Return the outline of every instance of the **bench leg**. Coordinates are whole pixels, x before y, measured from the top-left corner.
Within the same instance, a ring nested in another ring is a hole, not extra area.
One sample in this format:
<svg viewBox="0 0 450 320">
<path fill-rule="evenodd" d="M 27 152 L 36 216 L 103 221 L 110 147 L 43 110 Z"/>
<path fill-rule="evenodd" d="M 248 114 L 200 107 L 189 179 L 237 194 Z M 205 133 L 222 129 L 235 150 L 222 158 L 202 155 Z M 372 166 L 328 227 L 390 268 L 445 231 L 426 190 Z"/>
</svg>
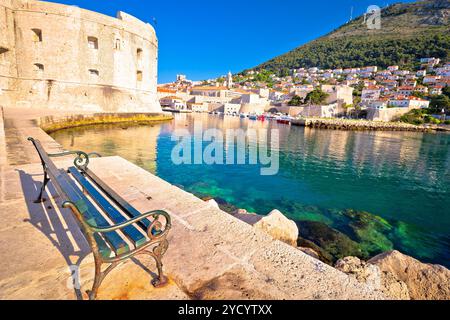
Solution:
<svg viewBox="0 0 450 320">
<path fill-rule="evenodd" d="M 34 202 L 35 203 L 41 203 L 45 201 L 45 199 L 43 197 L 43 193 L 48 182 L 49 182 L 49 178 L 45 169 L 44 171 L 44 180 L 41 187 L 40 192 L 37 198 Z"/>
<path fill-rule="evenodd" d="M 150 254 L 155 260 L 158 272 L 158 278 L 153 280 L 152 281 L 152 285 L 155 287 L 159 287 L 164 286 L 167 282 L 168 280 L 166 276 L 164 276 L 163 271 L 162 257 L 167 250 L 168 246 L 168 240 L 164 239 L 153 249 L 153 253 L 148 252 L 150 253 Z"/>
<path fill-rule="evenodd" d="M 103 263 L 100 258 L 95 258 L 94 256 L 95 264 L 95 273 L 94 282 L 92 288 L 88 293 L 89 297 L 89 300 L 94 300 L 96 299 L 98 290 L 102 282 L 109 272 L 113 270 L 116 266 L 120 264 L 120 262 L 117 262 L 111 263 L 102 273 L 101 268 Z"/>
<path fill-rule="evenodd" d="M 103 279 L 103 276 L 101 270 L 102 263 L 101 260 L 95 257 L 94 256 L 95 264 L 95 273 L 94 282 L 92 288 L 88 293 L 89 297 L 89 300 L 95 300 L 97 295 L 98 289 Z"/>
</svg>

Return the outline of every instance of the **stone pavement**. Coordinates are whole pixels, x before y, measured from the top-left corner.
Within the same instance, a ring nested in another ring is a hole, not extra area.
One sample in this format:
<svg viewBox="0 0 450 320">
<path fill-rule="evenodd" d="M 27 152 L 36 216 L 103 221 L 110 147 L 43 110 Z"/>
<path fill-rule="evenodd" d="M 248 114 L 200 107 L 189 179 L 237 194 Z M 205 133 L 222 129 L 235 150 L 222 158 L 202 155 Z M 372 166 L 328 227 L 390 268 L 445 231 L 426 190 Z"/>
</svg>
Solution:
<svg viewBox="0 0 450 320">
<path fill-rule="evenodd" d="M 99 299 L 345 299 L 384 299 L 383 294 L 366 285 L 286 244 L 271 238 L 260 231 L 119 157 L 93 158 L 89 167 L 118 193 L 142 212 L 161 208 L 171 214 L 174 223 L 169 235 L 169 248 L 163 259 L 164 269 L 170 280 L 169 286 L 159 289 L 152 288 L 150 281 L 155 271 L 154 262 L 140 257 L 127 262 L 107 276 L 99 291 Z M 79 230 L 70 211 L 61 208 L 50 183 L 47 189 L 51 199 L 42 204 L 33 203 L 43 176 L 41 167 L 32 154 L 26 136 L 31 135 L 41 140 L 47 150 L 60 149 L 59 145 L 36 126 L 30 118 L 24 119 L 5 115 L 8 166 L 0 166 L 0 299 L 78 299 L 87 297 L 83 292 L 89 288 L 93 278 L 93 259 L 86 241 Z M 65 168 L 73 162 L 67 158 L 56 162 L 58 167 Z M 81 279 L 81 290 L 74 290 L 70 283 Z M 72 276 L 70 266 L 78 266 L 80 271 Z"/>
</svg>

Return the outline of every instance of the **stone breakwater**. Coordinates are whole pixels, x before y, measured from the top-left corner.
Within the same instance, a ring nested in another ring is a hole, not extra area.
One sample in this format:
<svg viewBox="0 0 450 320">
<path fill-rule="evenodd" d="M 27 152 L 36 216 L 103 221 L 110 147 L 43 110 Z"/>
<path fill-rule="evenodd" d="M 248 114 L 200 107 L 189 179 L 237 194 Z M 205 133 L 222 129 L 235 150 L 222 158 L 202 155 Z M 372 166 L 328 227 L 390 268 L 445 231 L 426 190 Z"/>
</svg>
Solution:
<svg viewBox="0 0 450 320">
<path fill-rule="evenodd" d="M 420 132 L 443 131 L 450 131 L 449 126 L 425 125 L 421 126 L 400 122 L 385 122 L 377 121 L 359 120 L 337 119 L 309 118 L 305 119 L 299 119 L 291 121 L 292 125 L 323 129 L 346 130 L 357 130 L 380 131 L 411 131 Z"/>
<path fill-rule="evenodd" d="M 101 124 L 129 123 L 138 124 L 145 124 L 172 120 L 173 118 L 172 114 L 160 113 L 94 113 L 92 114 L 82 114 L 59 116 L 45 116 L 38 119 L 38 124 L 41 129 L 48 133 L 54 132 L 58 130 L 88 125 Z"/>
</svg>

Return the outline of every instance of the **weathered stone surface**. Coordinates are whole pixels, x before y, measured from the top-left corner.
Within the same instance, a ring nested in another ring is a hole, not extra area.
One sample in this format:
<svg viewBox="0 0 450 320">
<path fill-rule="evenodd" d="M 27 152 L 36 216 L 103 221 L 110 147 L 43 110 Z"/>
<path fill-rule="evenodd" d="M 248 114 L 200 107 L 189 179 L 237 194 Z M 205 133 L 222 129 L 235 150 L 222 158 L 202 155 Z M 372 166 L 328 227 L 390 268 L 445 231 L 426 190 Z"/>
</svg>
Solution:
<svg viewBox="0 0 450 320">
<path fill-rule="evenodd" d="M 435 265 L 423 263 L 409 256 L 403 254 L 398 251 L 394 250 L 376 256 L 369 260 L 368 262 L 377 266 L 383 271 L 390 272 L 398 279 L 406 283 L 410 295 L 412 299 L 417 299 L 450 300 L 450 270 L 440 265 Z"/>
<path fill-rule="evenodd" d="M 293 246 L 296 246 L 299 232 L 297 226 L 295 222 L 285 217 L 281 212 L 277 210 L 272 210 L 268 215 L 263 217 L 257 222 L 252 226 L 267 233 L 275 239 L 282 241 Z"/>
<path fill-rule="evenodd" d="M 213 199 L 210 199 L 206 201 L 207 203 L 216 208 L 219 208 L 219 206 L 217 202 Z"/>
<path fill-rule="evenodd" d="M 389 299 L 404 300 L 409 300 L 409 295 L 408 288 L 404 282 L 397 279 L 389 272 L 383 272 L 376 266 L 365 262 L 356 257 L 346 257 L 337 261 L 335 266 L 337 269 L 354 277 L 360 282 L 366 283 L 369 286 L 384 293 Z"/>
</svg>

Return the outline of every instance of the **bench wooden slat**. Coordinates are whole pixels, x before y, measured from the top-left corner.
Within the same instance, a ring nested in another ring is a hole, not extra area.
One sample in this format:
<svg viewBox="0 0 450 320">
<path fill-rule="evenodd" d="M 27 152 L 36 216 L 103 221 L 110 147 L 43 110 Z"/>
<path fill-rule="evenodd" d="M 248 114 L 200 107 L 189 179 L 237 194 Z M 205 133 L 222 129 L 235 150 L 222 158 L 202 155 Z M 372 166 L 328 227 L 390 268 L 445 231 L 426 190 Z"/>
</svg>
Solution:
<svg viewBox="0 0 450 320">
<path fill-rule="evenodd" d="M 112 205 L 75 167 L 70 167 L 69 171 L 72 175 L 89 194 L 99 207 L 101 207 L 111 219 L 115 223 L 120 223 L 125 222 L 128 220 Z M 131 240 L 136 247 L 139 247 L 147 242 L 147 238 L 132 225 L 122 228 L 123 233 Z"/>
<path fill-rule="evenodd" d="M 95 232 L 94 237 L 96 242 L 100 253 L 103 257 L 103 258 L 107 259 L 110 257 L 111 257 L 112 250 L 110 248 L 103 239 L 100 234 L 96 233 Z"/>
<path fill-rule="evenodd" d="M 60 172 L 61 173 L 57 181 L 63 185 L 64 185 L 64 190 L 69 200 L 75 203 L 82 214 L 88 219 L 93 220 L 93 226 L 104 227 L 111 226 L 108 222 L 84 195 L 82 191 L 68 175 L 66 171 L 61 169 Z M 128 252 L 130 249 L 128 244 L 119 235 L 116 231 L 101 234 L 110 245 L 116 254 L 122 254 Z"/>
<path fill-rule="evenodd" d="M 142 214 L 113 190 L 104 182 L 89 169 L 84 170 L 89 177 L 89 178 L 93 180 L 104 192 L 111 196 L 111 198 L 126 214 L 132 218 L 133 218 Z M 150 222 L 148 219 L 142 219 L 138 224 L 145 229 L 146 231 L 150 224 Z"/>
</svg>

